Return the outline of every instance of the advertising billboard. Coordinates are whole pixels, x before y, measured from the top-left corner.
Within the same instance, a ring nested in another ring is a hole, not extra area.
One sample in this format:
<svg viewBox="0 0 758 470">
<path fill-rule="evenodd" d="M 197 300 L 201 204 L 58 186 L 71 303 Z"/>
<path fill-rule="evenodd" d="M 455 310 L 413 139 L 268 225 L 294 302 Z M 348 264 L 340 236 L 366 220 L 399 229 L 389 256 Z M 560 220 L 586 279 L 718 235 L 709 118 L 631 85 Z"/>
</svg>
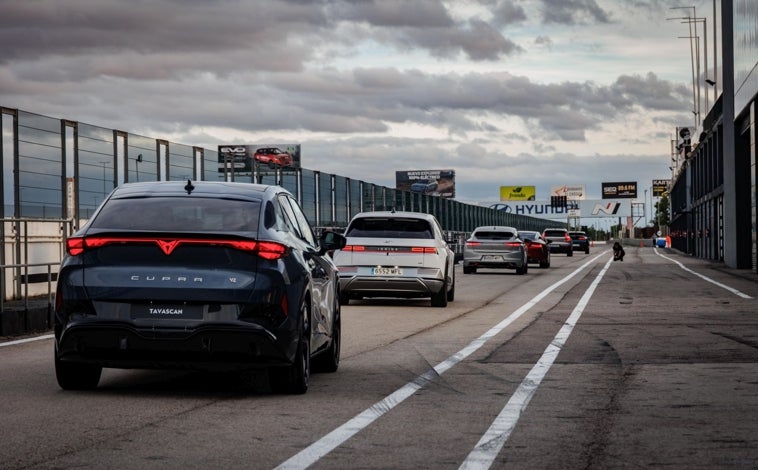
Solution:
<svg viewBox="0 0 758 470">
<path fill-rule="evenodd" d="M 676 150 L 678 154 L 678 160 L 684 160 L 689 158 L 691 153 L 692 148 L 691 143 L 691 139 L 692 129 L 688 127 L 677 127 L 676 129 L 677 139 Z"/>
<path fill-rule="evenodd" d="M 605 199 L 628 198 L 637 198 L 637 182 L 612 182 L 606 183 L 602 183 L 602 198 Z"/>
<path fill-rule="evenodd" d="M 500 201 L 532 201 L 536 199 L 536 191 L 535 186 L 500 186 Z"/>
<path fill-rule="evenodd" d="M 396 171 L 396 189 L 406 191 L 449 198 L 455 198 L 455 171 L 451 169 L 445 169 L 443 170 L 418 170 Z"/>
<path fill-rule="evenodd" d="M 614 218 L 631 216 L 631 205 L 620 200 L 585 200 L 578 201 L 569 201 L 566 207 L 555 207 L 548 201 L 519 201 L 492 203 L 482 201 L 481 205 L 508 213 L 554 220 L 561 220 L 565 222 L 567 217 L 598 218 Z"/>
<path fill-rule="evenodd" d="M 659 197 L 663 195 L 667 190 L 670 184 L 671 180 L 669 179 L 656 179 L 652 181 L 652 195 L 655 197 Z"/>
<path fill-rule="evenodd" d="M 301 167 L 300 144 L 229 144 L 218 146 L 218 172 L 223 173 L 227 172 L 242 173 L 252 173 L 254 164 L 260 170 L 272 169 L 293 169 Z"/>
<path fill-rule="evenodd" d="M 586 189 L 585 185 L 564 185 L 560 186 L 552 186 L 550 192 L 550 196 L 566 196 L 567 200 L 585 200 L 586 196 Z"/>
</svg>

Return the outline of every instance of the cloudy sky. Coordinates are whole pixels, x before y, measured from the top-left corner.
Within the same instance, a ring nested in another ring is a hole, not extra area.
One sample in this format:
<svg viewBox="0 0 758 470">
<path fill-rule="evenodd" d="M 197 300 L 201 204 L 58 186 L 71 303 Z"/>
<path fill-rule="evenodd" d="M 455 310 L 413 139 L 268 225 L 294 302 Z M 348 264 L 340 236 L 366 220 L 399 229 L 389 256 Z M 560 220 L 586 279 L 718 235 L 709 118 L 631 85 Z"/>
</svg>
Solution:
<svg viewBox="0 0 758 470">
<path fill-rule="evenodd" d="M 667 18 L 689 16 L 706 17 L 712 41 L 712 1 L 624 0 L 119 0 L 0 0 L 0 105 L 207 148 L 230 143 L 301 143 L 303 167 L 394 187 L 396 170 L 455 169 L 457 198 L 465 202 L 496 201 L 502 185 L 535 185 L 538 199 L 548 199 L 551 186 L 585 184 L 589 199 L 601 198 L 601 182 L 637 181 L 640 195 L 655 179 L 671 177 L 669 153 L 676 126 L 693 126 L 693 95 L 689 24 Z"/>
</svg>

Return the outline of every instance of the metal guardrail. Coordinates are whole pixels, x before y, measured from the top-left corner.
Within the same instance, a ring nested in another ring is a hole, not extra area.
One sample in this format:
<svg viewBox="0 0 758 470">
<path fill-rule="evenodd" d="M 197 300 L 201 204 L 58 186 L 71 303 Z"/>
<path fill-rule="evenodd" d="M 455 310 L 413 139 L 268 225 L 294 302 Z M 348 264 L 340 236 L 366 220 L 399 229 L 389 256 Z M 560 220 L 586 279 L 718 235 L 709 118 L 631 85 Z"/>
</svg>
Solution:
<svg viewBox="0 0 758 470">
<path fill-rule="evenodd" d="M 29 305 L 29 268 L 35 267 L 46 266 L 47 268 L 47 294 L 48 304 L 52 306 L 53 294 L 52 284 L 53 278 L 53 274 L 52 267 L 60 265 L 60 262 L 52 262 L 48 263 L 11 264 L 0 265 L 0 269 L 4 270 L 7 269 L 19 269 L 23 271 L 23 278 L 27 281 L 23 283 L 24 288 L 23 303 L 24 309 L 28 311 Z M 5 295 L 0 295 L 0 313 L 5 312 L 5 307 L 8 302 L 4 299 Z M 5 292 L 5 287 L 4 276 L 0 276 L 0 292 Z"/>
</svg>

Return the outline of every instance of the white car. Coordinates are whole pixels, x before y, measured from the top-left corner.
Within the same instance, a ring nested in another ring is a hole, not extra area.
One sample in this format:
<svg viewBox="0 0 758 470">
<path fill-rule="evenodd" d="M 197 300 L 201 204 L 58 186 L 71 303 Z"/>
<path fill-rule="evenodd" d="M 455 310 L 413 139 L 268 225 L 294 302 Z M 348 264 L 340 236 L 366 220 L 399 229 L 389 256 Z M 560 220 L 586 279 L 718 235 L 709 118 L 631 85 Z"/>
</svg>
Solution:
<svg viewBox="0 0 758 470">
<path fill-rule="evenodd" d="M 346 247 L 334 253 L 334 261 L 339 271 L 340 297 L 342 305 L 348 305 L 350 300 L 368 297 L 391 297 L 414 298 L 431 297 L 431 304 L 435 307 L 446 307 L 449 301 L 453 301 L 455 290 L 454 252 L 449 248 L 440 225 L 434 215 L 412 212 L 378 211 L 359 213 L 350 221 L 344 233 L 347 239 Z"/>
</svg>

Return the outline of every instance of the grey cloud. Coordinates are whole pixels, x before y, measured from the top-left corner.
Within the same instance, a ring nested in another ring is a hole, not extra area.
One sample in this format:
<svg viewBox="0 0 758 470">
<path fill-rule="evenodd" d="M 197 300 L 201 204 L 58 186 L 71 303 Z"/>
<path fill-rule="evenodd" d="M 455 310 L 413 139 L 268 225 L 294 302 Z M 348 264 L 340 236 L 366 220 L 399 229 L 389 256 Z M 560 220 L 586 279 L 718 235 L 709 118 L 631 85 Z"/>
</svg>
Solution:
<svg viewBox="0 0 758 470">
<path fill-rule="evenodd" d="M 266 1 L 265 9 L 244 0 L 221 0 L 188 3 L 169 0 L 136 0 L 132 2 L 101 0 L 94 4 L 88 0 L 68 0 L 64 3 L 0 1 L 0 43 L 10 45 L 0 49 L 0 62 L 37 60 L 42 57 L 61 56 L 74 57 L 135 55 L 167 58 L 167 68 L 178 62 L 183 70 L 208 70 L 204 55 L 238 55 L 243 60 L 236 62 L 228 61 L 222 70 L 233 70 L 250 67 L 260 70 L 300 70 L 306 61 L 315 60 L 318 48 L 334 37 L 337 27 L 361 29 L 364 34 L 340 44 L 351 47 L 374 36 L 385 40 L 392 39 L 398 48 L 424 48 L 437 57 L 448 57 L 461 52 L 476 60 L 493 60 L 520 49 L 488 24 L 477 20 L 455 23 L 443 4 L 437 0 L 391 1 Z M 188 64 L 194 54 L 199 54 L 194 68 Z M 174 55 L 187 55 L 187 60 L 171 60 Z"/>
<path fill-rule="evenodd" d="M 652 73 L 645 76 L 623 76 L 610 86 L 582 83 L 538 84 L 526 78 L 503 73 L 483 73 L 435 75 L 414 70 L 402 71 L 390 68 L 363 68 L 350 71 L 322 70 L 306 74 L 245 71 L 212 80 L 205 74 L 178 75 L 179 80 L 128 80 L 118 75 L 118 68 L 128 71 L 137 58 L 123 64 L 109 58 L 89 65 L 83 57 L 80 68 L 97 67 L 101 74 L 75 76 L 75 68 L 70 70 L 53 61 L 5 69 L 0 74 L 0 94 L 6 106 L 34 108 L 39 96 L 44 94 L 49 105 L 63 107 L 63 101 L 84 104 L 97 97 L 99 103 L 87 110 L 96 118 L 104 118 L 108 108 L 119 109 L 121 114 L 142 117 L 157 125 L 163 122 L 202 126 L 212 124 L 243 130 L 296 130 L 345 134 L 353 132 L 381 133 L 387 130 L 390 123 L 400 124 L 408 122 L 443 128 L 451 135 L 462 136 L 471 131 L 492 130 L 486 123 L 489 116 L 498 115 L 517 117 L 532 124 L 534 136 L 541 139 L 557 137 L 569 141 L 583 141 L 584 133 L 635 108 L 676 112 L 687 108 L 687 88 L 661 80 Z M 45 70 L 53 71 L 53 89 L 35 80 L 43 78 Z M 181 56 L 166 59 L 177 69 L 182 69 Z M 223 60 L 208 55 L 207 62 L 221 68 Z M 155 67 L 159 67 L 160 57 L 156 56 L 154 60 Z M 114 127 L 124 126 L 120 121 Z"/>
<path fill-rule="evenodd" d="M 382 0 L 361 0 L 357 1 L 337 1 L 331 8 L 331 14 L 343 20 L 365 22 L 375 26 L 427 28 L 452 27 L 453 21 L 442 2 L 435 0 L 394 0 L 390 1 Z"/>
<path fill-rule="evenodd" d="M 543 21 L 546 23 L 556 23 L 569 25 L 591 23 L 606 23 L 610 22 L 610 15 L 598 5 L 595 0 L 542 0 L 542 7 Z"/>
<path fill-rule="evenodd" d="M 494 23 L 500 26 L 504 26 L 521 23 L 527 19 L 526 13 L 522 6 L 511 0 L 505 0 L 498 3 L 493 10 Z"/>
<path fill-rule="evenodd" d="M 0 50 L 0 63 L 15 59 L 25 60 L 54 55 L 79 56 L 93 54 L 117 54 L 124 51 L 133 51 L 140 54 L 206 52 L 262 51 L 270 48 L 281 49 L 281 45 L 298 36 L 308 36 L 329 23 L 320 5 L 315 3 L 267 2 L 266 8 L 256 8 L 254 3 L 239 1 L 220 1 L 196 2 L 191 5 L 159 1 L 136 0 L 131 2 L 112 0 L 101 0 L 94 4 L 87 0 L 68 0 L 64 3 L 34 2 L 15 2 L 11 0 L 0 0 L 0 42 L 11 45 Z M 246 64 L 267 69 L 267 62 L 248 60 Z M 318 43 L 318 35 L 313 34 L 309 47 Z"/>
<path fill-rule="evenodd" d="M 535 37 L 535 44 L 549 48 L 551 48 L 553 44 L 553 42 L 551 38 L 547 36 L 542 35 Z"/>
<path fill-rule="evenodd" d="M 333 15 L 343 21 L 364 22 L 371 27 L 363 32 L 368 37 L 374 36 L 387 43 L 395 43 L 399 48 L 406 50 L 420 47 L 428 50 L 434 57 L 452 57 L 461 52 L 473 60 L 497 60 L 503 56 L 521 51 L 520 47 L 505 37 L 496 29 L 484 21 L 476 19 L 456 22 L 452 19 L 442 3 L 435 0 L 411 1 L 366 1 L 340 2 Z"/>
<path fill-rule="evenodd" d="M 406 34 L 411 37 L 420 45 L 430 50 L 433 55 L 444 57 L 451 56 L 460 49 L 465 52 L 468 57 L 475 61 L 496 60 L 505 55 L 513 54 L 522 50 L 518 45 L 503 36 L 500 32 L 484 21 L 478 20 L 471 20 L 465 27 L 455 29 L 433 30 L 416 30 L 410 31 Z"/>
<path fill-rule="evenodd" d="M 669 82 L 662 81 L 652 73 L 648 73 L 645 77 L 639 76 L 629 76 L 627 75 L 619 77 L 610 89 L 616 94 L 628 97 L 647 109 L 656 110 L 662 110 L 685 109 L 692 104 L 687 102 L 691 100 L 690 91 L 684 85 L 675 85 Z"/>
</svg>

